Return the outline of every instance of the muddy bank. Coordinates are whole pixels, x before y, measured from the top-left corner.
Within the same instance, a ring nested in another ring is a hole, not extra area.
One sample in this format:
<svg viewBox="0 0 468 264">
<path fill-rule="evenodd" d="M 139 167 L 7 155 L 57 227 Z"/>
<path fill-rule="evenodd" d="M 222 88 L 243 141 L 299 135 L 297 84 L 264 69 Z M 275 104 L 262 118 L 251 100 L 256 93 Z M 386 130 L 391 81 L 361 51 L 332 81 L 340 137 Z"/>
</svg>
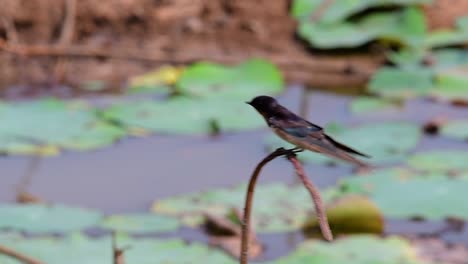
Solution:
<svg viewBox="0 0 468 264">
<path fill-rule="evenodd" d="M 118 91 L 124 87 L 127 78 L 162 64 L 171 63 L 187 63 L 202 59 L 227 63 L 235 63 L 245 58 L 255 56 L 267 57 L 280 66 L 290 81 L 304 83 L 317 87 L 340 86 L 362 86 L 376 68 L 384 62 L 380 49 L 365 48 L 352 54 L 340 52 L 333 54 L 308 49 L 306 44 L 295 36 L 296 24 L 289 14 L 290 0 L 265 1 L 236 0 L 232 1 L 214 0 L 123 0 L 114 1 L 68 0 L 0 0 L 1 8 L 0 13 L 0 85 L 3 96 L 11 97 L 22 96 L 35 92 L 56 94 L 61 96 L 74 95 L 91 80 L 105 80 L 106 91 Z M 447 26 L 453 20 L 441 19 L 443 12 L 436 13 L 434 8 L 442 10 L 452 2 L 439 0 L 435 7 L 428 7 L 426 11 L 431 21 L 431 27 Z M 466 8 L 449 9 L 452 15 L 461 15 Z M 65 84 L 76 89 L 53 88 L 59 84 Z M 35 86 L 32 91 L 21 86 Z M 5 89 L 13 84 L 17 86 L 13 89 Z"/>
</svg>

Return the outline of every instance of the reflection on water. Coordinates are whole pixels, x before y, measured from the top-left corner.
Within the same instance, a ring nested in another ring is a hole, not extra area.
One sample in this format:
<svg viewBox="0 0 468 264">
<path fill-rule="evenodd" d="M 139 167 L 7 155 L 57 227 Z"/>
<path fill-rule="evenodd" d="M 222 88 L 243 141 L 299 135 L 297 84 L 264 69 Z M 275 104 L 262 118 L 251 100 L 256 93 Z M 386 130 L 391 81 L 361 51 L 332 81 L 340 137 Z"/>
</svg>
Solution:
<svg viewBox="0 0 468 264">
<path fill-rule="evenodd" d="M 42 159 L 39 168 L 29 186 L 28 191 L 47 200 L 101 209 L 107 213 L 137 211 L 145 211 L 155 199 L 202 190 L 233 185 L 247 181 L 255 164 L 266 155 L 262 140 L 270 133 L 266 127 L 262 130 L 232 134 L 224 134 L 215 138 L 204 136 L 155 136 L 148 138 L 125 139 L 113 147 L 92 152 L 80 153 L 69 153 L 56 157 Z M 435 116 L 448 116 L 454 118 L 466 116 L 466 109 L 452 107 L 423 100 L 408 101 L 404 109 L 367 115 L 353 116 L 348 110 L 349 97 L 312 92 L 310 96 L 308 118 L 315 123 L 322 126 L 329 122 L 337 122 L 349 124 L 357 124 L 370 121 L 391 120 L 408 120 L 422 124 Z M 32 158 L 18 157 L 1 157 L 0 164 L 3 174 L 0 180 L 0 201 L 14 201 L 15 191 Z M 285 254 L 295 244 L 304 239 L 300 233 L 279 235 L 285 239 L 277 239 L 277 235 L 261 235 L 261 240 L 266 242 L 268 248 L 266 258 L 270 258 Z M 333 185 L 337 179 L 350 173 L 350 166 L 328 167 L 307 165 L 306 170 L 319 186 Z M 295 178 L 290 164 L 281 159 L 277 159 L 266 167 L 259 182 L 282 181 L 293 182 Z M 440 228 L 446 223 L 415 223 L 404 221 L 388 221 L 387 230 L 391 233 L 423 233 Z M 418 147 L 421 151 L 437 148 L 466 148 L 466 144 L 462 144 L 458 141 L 434 137 L 424 137 Z M 283 96 L 279 98 L 282 104 L 294 111 L 299 111 L 301 92 L 299 88 L 293 87 Z M 463 232 L 448 232 L 442 236 L 451 241 L 468 243 L 468 230 Z M 177 234 L 188 239 L 202 240 L 207 239 L 197 231 L 184 229 Z"/>
</svg>

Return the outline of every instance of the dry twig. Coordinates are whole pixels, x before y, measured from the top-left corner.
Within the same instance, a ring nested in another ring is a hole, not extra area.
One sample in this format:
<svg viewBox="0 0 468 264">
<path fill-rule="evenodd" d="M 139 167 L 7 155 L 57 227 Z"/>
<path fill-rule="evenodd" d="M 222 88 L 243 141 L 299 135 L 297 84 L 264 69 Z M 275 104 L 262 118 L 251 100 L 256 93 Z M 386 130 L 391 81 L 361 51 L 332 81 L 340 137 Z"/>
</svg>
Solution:
<svg viewBox="0 0 468 264">
<path fill-rule="evenodd" d="M 247 190 L 242 225 L 241 247 L 240 264 L 248 264 L 249 250 L 251 215 L 255 186 L 259 175 L 262 169 L 267 163 L 280 156 L 286 156 L 293 164 L 299 177 L 300 177 L 303 183 L 310 193 L 313 199 L 317 211 L 317 215 L 320 219 L 319 220 L 323 236 L 330 242 L 333 238 L 328 223 L 320 195 L 318 191 L 312 183 L 307 178 L 301 165 L 297 159 L 293 148 L 288 150 L 282 148 L 278 148 L 262 160 L 256 167 L 250 178 Z"/>
<path fill-rule="evenodd" d="M 14 250 L 1 245 L 0 246 L 0 254 L 6 255 L 10 257 L 14 258 L 21 262 L 25 264 L 44 264 L 44 263 L 40 261 L 25 255 L 18 252 Z"/>
</svg>

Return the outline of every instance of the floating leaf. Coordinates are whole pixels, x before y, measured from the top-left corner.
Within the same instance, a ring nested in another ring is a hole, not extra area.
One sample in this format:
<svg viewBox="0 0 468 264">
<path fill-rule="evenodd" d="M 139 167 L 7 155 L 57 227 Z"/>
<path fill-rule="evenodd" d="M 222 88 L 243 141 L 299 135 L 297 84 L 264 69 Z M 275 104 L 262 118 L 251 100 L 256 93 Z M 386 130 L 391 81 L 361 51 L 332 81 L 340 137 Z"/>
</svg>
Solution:
<svg viewBox="0 0 468 264">
<path fill-rule="evenodd" d="M 468 77 L 466 77 L 468 68 L 467 66 L 465 69 L 460 69 L 460 68 L 438 73 L 435 77 L 435 86 L 430 92 L 430 94 L 439 98 L 448 99 L 468 99 Z"/>
<path fill-rule="evenodd" d="M 352 195 L 345 195 L 327 205 L 326 213 L 330 227 L 334 234 L 345 233 L 374 233 L 379 234 L 384 232 L 384 222 L 382 213 L 376 205 L 364 196 Z M 317 217 L 315 216 L 310 218 L 306 224 L 306 229 L 313 228 L 317 228 L 319 225 Z"/>
<path fill-rule="evenodd" d="M 409 165 L 417 169 L 425 170 L 430 171 L 459 171 L 463 170 L 468 169 L 468 152 L 459 150 L 439 150 L 437 151 L 429 151 L 425 152 L 417 153 L 411 157 L 408 161 Z"/>
<path fill-rule="evenodd" d="M 425 42 L 426 47 L 431 48 L 438 48 L 446 46 L 460 45 L 465 44 L 468 40 L 468 17 L 462 17 L 457 20 L 457 28 L 454 30 L 445 29 L 441 29 L 431 32 L 428 36 Z"/>
<path fill-rule="evenodd" d="M 356 114 L 367 113 L 369 113 L 367 112 L 373 113 L 380 110 L 384 110 L 394 108 L 397 106 L 397 103 L 393 101 L 387 99 L 372 97 L 358 97 L 354 99 L 353 99 L 350 106 L 352 112 Z"/>
<path fill-rule="evenodd" d="M 186 69 L 176 84 L 178 92 L 184 95 L 199 98 L 218 98 L 218 100 L 229 99 L 244 101 L 249 100 L 256 96 L 264 94 L 269 95 L 279 94 L 283 89 L 283 79 L 281 74 L 277 67 L 265 60 L 255 59 L 243 63 L 233 67 L 227 67 L 222 65 L 205 62 L 198 63 L 191 66 Z"/>
<path fill-rule="evenodd" d="M 59 148 L 77 149 L 79 150 L 88 149 L 92 149 L 109 145 L 121 137 L 125 135 L 124 131 L 117 127 L 111 125 L 100 120 L 94 110 L 90 110 L 86 105 L 74 102 L 68 103 L 50 99 L 25 102 L 3 104 L 0 108 L 0 117 L 2 121 L 0 124 L 0 151 L 12 154 L 55 154 Z"/>
<path fill-rule="evenodd" d="M 432 79 L 432 72 L 428 69 L 421 68 L 412 70 L 405 70 L 394 68 L 385 67 L 378 70 L 372 77 L 368 86 L 369 91 L 383 96 L 397 98 L 405 98 L 414 96 L 427 95 L 433 86 Z"/>
<path fill-rule="evenodd" d="M 76 234 L 62 239 L 56 238 L 40 238 L 26 239 L 16 236 L 0 235 L 0 243 L 26 255 L 32 256 L 43 263 L 52 264 L 59 264 L 112 263 L 113 259 L 112 254 L 112 243 L 109 237 L 94 239 L 90 239 L 80 234 Z M 192 243 L 188 244 L 179 239 L 134 239 L 118 236 L 118 247 L 129 247 L 124 254 L 126 264 L 170 264 L 205 263 L 233 264 L 237 262 L 221 252 L 199 243 Z M 20 264 L 21 262 L 0 254 L 0 263 L 5 264 Z"/>
<path fill-rule="evenodd" d="M 400 12 L 386 12 L 374 13 L 364 17 L 356 22 L 316 23 L 306 20 L 301 22 L 298 29 L 299 35 L 310 43 L 311 46 L 318 48 L 348 48 L 360 46 L 374 40 L 384 40 L 393 42 L 404 46 L 417 47 L 423 43 L 426 32 L 426 25 L 424 16 L 421 10 L 417 8 L 407 8 Z"/>
<path fill-rule="evenodd" d="M 300 229 L 306 219 L 308 213 L 313 211 L 313 204 L 309 195 L 305 189 L 301 186 L 288 188 L 283 184 L 276 183 L 257 187 L 255 197 L 255 209 L 253 214 L 255 230 L 262 232 L 279 232 L 290 231 Z M 232 189 L 224 189 L 188 195 L 157 201 L 153 205 L 152 210 L 158 213 L 168 215 L 180 217 L 185 224 L 196 225 L 203 223 L 203 215 L 206 213 L 216 216 L 222 217 L 229 213 L 231 208 L 238 208 L 243 205 L 245 197 L 245 184 Z M 332 192 L 325 192 L 323 195 L 326 201 Z"/>
<path fill-rule="evenodd" d="M 321 16 L 319 21 L 323 23 L 333 23 L 341 21 L 355 14 L 370 8 L 382 7 L 398 5 L 407 5 L 427 3 L 432 0 L 355 0 L 353 1 L 335 1 L 328 3 Z M 291 13 L 296 18 L 303 19 L 307 19 L 319 9 L 326 0 L 294 0 L 292 6 Z"/>
<path fill-rule="evenodd" d="M 53 233 L 68 232 L 80 230 L 90 227 L 96 224 L 100 221 L 102 216 L 99 212 L 92 210 L 72 207 L 68 207 L 63 205 L 57 205 L 25 204 L 21 205 L 9 204 L 0 204 L 0 229 L 10 229 L 28 232 L 29 233 Z"/>
<path fill-rule="evenodd" d="M 128 214 L 124 215 L 114 215 L 106 217 L 103 221 L 101 225 L 103 228 L 119 231 L 131 232 L 135 233 L 154 232 L 163 232 L 174 231 L 178 229 L 179 223 L 177 219 L 172 217 L 158 215 L 152 214 Z"/>
<path fill-rule="evenodd" d="M 441 131 L 441 135 L 461 140 L 468 140 L 468 119 L 460 119 L 462 120 L 457 120 L 451 121 L 443 125 Z"/>
<path fill-rule="evenodd" d="M 419 127 L 415 124 L 404 122 L 382 122 L 363 125 L 355 127 L 345 128 L 333 131 L 325 128 L 325 132 L 329 134 L 338 141 L 350 146 L 355 149 L 371 156 L 373 158 L 364 160 L 371 164 L 397 162 L 404 159 L 409 151 L 413 149 L 417 144 L 421 135 Z M 334 163 L 338 160 L 310 151 L 306 151 L 298 154 L 300 159 L 306 162 L 325 163 Z M 267 141 L 267 145 L 271 150 L 280 147 L 290 148 L 292 145 L 276 137 L 270 137 Z"/>
<path fill-rule="evenodd" d="M 251 108 L 247 107 L 243 101 L 233 100 L 195 100 L 187 98 L 179 97 L 164 102 L 150 101 L 125 103 L 116 105 L 105 112 L 104 117 L 110 120 L 117 121 L 129 129 L 139 128 L 159 133 L 176 134 L 200 134 L 213 132 L 213 121 L 221 131 L 238 131 L 261 127 L 264 123 L 260 116 L 254 112 Z"/>
<path fill-rule="evenodd" d="M 424 263 L 416 258 L 416 250 L 406 241 L 400 238 L 395 237 L 391 237 L 383 239 L 379 237 L 368 235 L 363 235 L 359 236 L 353 236 L 342 238 L 330 243 L 313 240 L 307 241 L 301 244 L 292 254 L 272 263 L 279 264 L 301 264 L 305 263 L 324 264 L 341 264 L 345 263 L 350 264 L 392 264 L 396 263 L 403 264 L 413 264 Z"/>
<path fill-rule="evenodd" d="M 384 213 L 385 217 L 396 218 L 406 218 L 421 217 L 432 220 L 439 220 L 450 217 L 468 218 L 468 204 L 458 202 L 463 200 L 466 195 L 466 190 L 468 187 L 468 180 L 461 178 L 452 178 L 439 174 L 417 174 L 407 170 L 381 170 L 373 173 L 364 177 L 353 177 L 344 179 L 341 184 L 342 189 L 347 193 L 357 193 L 367 195 L 377 206 Z"/>
<path fill-rule="evenodd" d="M 181 75 L 184 69 L 183 67 L 163 66 L 159 68 L 139 76 L 136 76 L 130 79 L 129 87 L 128 91 L 131 93 L 150 92 L 162 92 L 167 93 L 171 89 L 169 86 L 173 85 L 177 82 Z"/>
</svg>

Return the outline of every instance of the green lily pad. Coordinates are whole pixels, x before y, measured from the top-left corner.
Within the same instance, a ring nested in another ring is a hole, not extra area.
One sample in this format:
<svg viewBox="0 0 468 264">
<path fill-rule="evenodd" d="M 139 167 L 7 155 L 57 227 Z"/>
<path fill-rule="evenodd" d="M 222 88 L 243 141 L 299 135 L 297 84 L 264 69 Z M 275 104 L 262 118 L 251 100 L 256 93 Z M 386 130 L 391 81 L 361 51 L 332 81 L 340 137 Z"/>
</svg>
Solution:
<svg viewBox="0 0 468 264">
<path fill-rule="evenodd" d="M 250 108 L 241 100 L 197 100 L 181 97 L 177 97 L 166 101 L 151 101 L 122 103 L 114 106 L 104 112 L 103 116 L 107 119 L 119 123 L 128 129 L 135 128 L 141 128 L 155 133 L 176 134 L 204 134 L 213 132 L 215 126 L 222 131 L 240 131 L 248 129 L 258 128 L 265 125 L 261 117 Z"/>
<path fill-rule="evenodd" d="M 428 175 L 413 173 L 407 170 L 382 170 L 363 177 L 352 177 L 342 180 L 341 186 L 345 193 L 357 193 L 367 195 L 378 207 L 383 212 L 386 217 L 397 219 L 419 217 L 432 220 L 440 220 L 449 217 L 456 217 L 464 219 L 468 219 L 468 205 L 464 203 L 460 203 L 466 196 L 466 190 L 468 187 L 468 181 L 463 178 L 451 178 L 446 176 L 433 174 Z"/>
<path fill-rule="evenodd" d="M 81 230 L 95 225 L 101 220 L 102 216 L 99 212 L 92 210 L 61 205 L 52 205 L 26 204 L 22 205 L 10 204 L 0 204 L 0 229 L 9 229 L 23 231 L 30 233 L 60 233 Z"/>
<path fill-rule="evenodd" d="M 427 37 L 425 43 L 426 47 L 431 48 L 438 48 L 446 46 L 461 45 L 465 44 L 468 40 L 468 17 L 462 17 L 457 20 L 457 26 L 455 30 L 443 29 L 437 30 L 430 33 Z"/>
<path fill-rule="evenodd" d="M 98 118 L 95 110 L 90 109 L 86 104 L 74 102 L 68 103 L 52 99 L 45 99 L 19 103 L 6 103 L 1 105 L 0 110 L 0 117 L 2 121 L 0 124 L 0 151 L 12 154 L 36 154 L 45 148 L 52 150 L 55 146 L 55 153 L 60 148 L 79 150 L 88 150 L 110 145 L 115 141 L 125 135 L 123 130 L 110 124 L 104 122 Z"/>
<path fill-rule="evenodd" d="M 296 230 L 300 229 L 304 223 L 309 213 L 313 211 L 313 203 L 309 194 L 303 186 L 288 187 L 283 184 L 277 183 L 264 185 L 257 186 L 254 200 L 255 206 L 253 212 L 253 225 L 256 231 L 261 232 L 282 232 Z M 165 215 L 175 216 L 179 217 L 184 224 L 192 226 L 201 225 L 204 221 L 203 216 L 207 213 L 221 217 L 227 215 L 232 208 L 242 208 L 245 198 L 246 186 L 242 185 L 232 189 L 223 189 L 187 195 L 156 201 L 153 205 L 152 210 L 157 213 Z M 326 191 L 321 194 L 325 202 L 333 195 L 333 191 Z"/>
<path fill-rule="evenodd" d="M 430 94 L 439 98 L 448 99 L 468 99 L 468 77 L 466 77 L 468 66 L 464 69 L 454 69 L 436 74 L 435 86 L 430 92 Z"/>
<path fill-rule="evenodd" d="M 314 240 L 304 242 L 290 255 L 274 262 L 276 264 L 300 264 L 304 263 L 325 264 L 340 264 L 344 263 L 353 264 L 392 264 L 396 263 L 403 264 L 418 264 L 425 263 L 416 257 L 416 250 L 406 241 L 400 238 L 395 237 L 391 237 L 383 239 L 377 236 L 365 235 L 360 236 L 352 236 L 336 240 L 333 244 Z"/>
<path fill-rule="evenodd" d="M 417 153 L 409 158 L 408 163 L 411 166 L 417 169 L 431 171 L 460 171 L 468 169 L 468 152 L 459 150 L 438 150 L 436 151 L 429 151 L 425 152 Z"/>
<path fill-rule="evenodd" d="M 104 228 L 119 231 L 130 232 L 134 233 L 155 232 L 163 232 L 174 231 L 179 228 L 179 221 L 175 218 L 166 216 L 162 216 L 153 214 L 128 214 L 126 215 L 114 215 L 106 217 L 100 225 Z"/>
<path fill-rule="evenodd" d="M 428 3 L 431 0 L 355 0 L 353 1 L 334 1 L 327 5 L 327 7 L 323 12 L 319 21 L 323 23 L 335 23 L 343 20 L 355 14 L 370 8 L 390 6 L 400 5 L 404 6 L 416 4 Z M 292 6 L 291 13 L 295 18 L 302 19 L 308 19 L 323 4 L 324 0 L 294 0 Z"/>
<path fill-rule="evenodd" d="M 128 92 L 131 93 L 142 93 L 151 92 L 168 93 L 172 90 L 171 86 L 175 84 L 180 77 L 184 69 L 181 67 L 165 66 L 161 67 L 146 73 L 142 75 L 136 76 L 130 79 L 129 83 Z"/>
<path fill-rule="evenodd" d="M 76 233 L 75 235 L 61 239 L 55 238 L 40 238 L 26 239 L 16 236 L 0 235 L 0 243 L 26 255 L 32 256 L 43 263 L 52 264 L 73 264 L 112 263 L 113 259 L 112 254 L 112 243 L 110 237 L 92 239 Z M 233 264 L 237 262 L 221 252 L 199 243 L 192 243 L 188 244 L 179 239 L 132 239 L 127 237 L 119 236 L 117 238 L 118 247 L 129 247 L 124 254 L 125 263 L 130 264 L 166 264 L 207 263 Z M 17 260 L 1 255 L 0 256 L 0 263 L 5 264 L 21 264 Z"/>
<path fill-rule="evenodd" d="M 398 105 L 399 104 L 394 101 L 392 101 L 384 98 L 370 97 L 357 97 L 351 101 L 350 108 L 352 113 L 358 114 L 365 113 L 373 113 L 377 111 L 392 109 L 395 109 Z"/>
<path fill-rule="evenodd" d="M 384 122 L 380 123 L 372 123 L 354 127 L 329 130 L 326 127 L 324 131 L 338 141 L 366 154 L 370 155 L 373 158 L 369 159 L 361 159 L 371 164 L 380 164 L 397 162 L 404 160 L 408 153 L 416 146 L 419 141 L 421 134 L 419 127 L 415 124 L 404 122 Z M 306 151 L 298 154 L 298 157 L 305 162 L 312 162 L 320 164 L 338 163 L 336 159 L 329 158 L 321 154 L 310 151 Z M 275 136 L 268 138 L 266 143 L 269 149 L 275 149 L 279 147 L 292 148 L 292 145 Z"/>
<path fill-rule="evenodd" d="M 177 91 L 184 95 L 197 98 L 217 98 L 217 100 L 230 99 L 241 101 L 249 100 L 256 96 L 264 94 L 267 95 L 274 95 L 283 91 L 283 79 L 281 73 L 277 67 L 267 61 L 258 59 L 254 59 L 243 63 L 233 67 L 229 67 L 213 63 L 203 62 L 192 65 L 186 69 L 176 83 Z"/>
<path fill-rule="evenodd" d="M 397 98 L 405 98 L 424 95 L 428 94 L 433 86 L 432 77 L 432 71 L 428 69 L 420 68 L 412 70 L 405 70 L 396 68 L 384 67 L 376 72 L 372 77 L 368 86 L 369 91 L 386 97 Z"/>
<path fill-rule="evenodd" d="M 360 46 L 374 40 L 383 40 L 392 42 L 403 46 L 418 47 L 423 43 L 426 32 L 426 25 L 424 16 L 421 10 L 417 8 L 407 8 L 399 12 L 387 12 L 373 13 L 362 18 L 356 22 L 320 23 L 314 23 L 307 20 L 301 21 L 298 30 L 299 35 L 310 43 L 310 45 L 316 48 L 328 49 L 333 48 L 350 48 Z"/>
<path fill-rule="evenodd" d="M 442 126 L 441 133 L 444 136 L 461 140 L 468 140 L 468 119 L 462 119 L 460 120 L 454 120 L 447 123 Z"/>
</svg>

